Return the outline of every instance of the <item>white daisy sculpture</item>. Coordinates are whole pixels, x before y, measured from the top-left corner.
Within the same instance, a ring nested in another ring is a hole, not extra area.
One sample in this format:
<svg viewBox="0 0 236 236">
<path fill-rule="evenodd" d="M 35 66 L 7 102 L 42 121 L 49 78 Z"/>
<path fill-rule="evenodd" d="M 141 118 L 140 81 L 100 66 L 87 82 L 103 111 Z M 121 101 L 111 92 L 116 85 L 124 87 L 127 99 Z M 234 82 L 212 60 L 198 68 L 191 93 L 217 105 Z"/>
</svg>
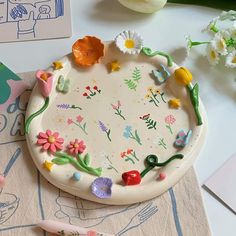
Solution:
<svg viewBox="0 0 236 236">
<path fill-rule="evenodd" d="M 236 68 L 236 11 L 231 10 L 227 12 L 223 12 L 220 16 L 213 19 L 204 31 L 206 31 L 212 34 L 213 34 L 213 38 L 209 41 L 202 42 L 198 42 L 192 41 L 190 37 L 187 37 L 187 52 L 189 55 L 189 52 L 192 47 L 200 45 L 207 44 L 206 53 L 207 51 L 207 56 L 208 60 L 211 65 L 217 65 L 221 59 L 225 60 L 225 66 L 231 68 Z M 224 28 L 220 29 L 217 26 L 218 21 L 225 21 L 223 20 L 228 20 L 232 21 L 232 26 L 228 28 Z"/>
<path fill-rule="evenodd" d="M 123 31 L 123 32 L 116 36 L 115 41 L 116 46 L 124 53 L 131 54 L 139 54 L 143 46 L 143 40 L 139 34 L 134 31 Z"/>
</svg>

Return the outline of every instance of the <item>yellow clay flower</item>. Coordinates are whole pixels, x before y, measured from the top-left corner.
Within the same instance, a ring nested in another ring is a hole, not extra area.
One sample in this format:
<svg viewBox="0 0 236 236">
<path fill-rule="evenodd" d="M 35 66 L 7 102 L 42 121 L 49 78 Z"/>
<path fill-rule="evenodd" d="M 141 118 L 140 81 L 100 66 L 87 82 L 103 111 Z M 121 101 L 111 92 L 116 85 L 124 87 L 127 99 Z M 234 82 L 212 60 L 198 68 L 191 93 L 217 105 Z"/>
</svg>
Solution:
<svg viewBox="0 0 236 236">
<path fill-rule="evenodd" d="M 168 103 L 171 108 L 178 109 L 179 108 L 181 104 L 180 99 L 175 98 L 175 99 L 168 100 L 170 101 Z"/>
<path fill-rule="evenodd" d="M 51 171 L 52 169 L 52 165 L 53 167 L 54 163 L 46 161 L 43 163 L 43 166 L 46 170 Z"/>
<path fill-rule="evenodd" d="M 53 62 L 53 66 L 54 70 L 58 70 L 63 68 L 63 66 L 62 62 L 58 61 L 54 61 L 56 62 Z"/>
<path fill-rule="evenodd" d="M 192 79 L 192 75 L 190 71 L 187 68 L 183 67 L 178 68 L 180 69 L 175 70 L 174 74 L 176 81 L 180 83 L 181 84 L 185 85 L 189 85 L 191 83 Z"/>
<path fill-rule="evenodd" d="M 111 72 L 118 71 L 119 71 L 121 67 L 119 62 L 118 61 L 114 61 L 110 63 L 110 70 Z"/>
</svg>

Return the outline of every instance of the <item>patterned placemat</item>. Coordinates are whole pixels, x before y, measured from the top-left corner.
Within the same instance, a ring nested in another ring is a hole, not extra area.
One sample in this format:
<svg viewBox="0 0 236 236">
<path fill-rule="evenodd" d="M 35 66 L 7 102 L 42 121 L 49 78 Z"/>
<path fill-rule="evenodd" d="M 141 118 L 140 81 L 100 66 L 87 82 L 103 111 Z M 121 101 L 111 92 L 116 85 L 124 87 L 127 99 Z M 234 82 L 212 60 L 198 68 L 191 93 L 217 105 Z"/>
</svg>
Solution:
<svg viewBox="0 0 236 236">
<path fill-rule="evenodd" d="M 0 113 L 0 172 L 6 175 L 7 184 L 0 194 L 0 235 L 5 236 L 22 235 L 26 236 L 35 235 L 50 235 L 35 226 L 40 220 L 45 219 L 55 220 L 84 227 L 94 228 L 100 231 L 118 235 L 141 236 L 160 235 L 195 236 L 202 235 L 207 236 L 211 235 L 204 209 L 198 183 L 193 168 L 191 168 L 182 180 L 176 185 L 161 196 L 147 202 L 134 204 L 126 206 L 108 206 L 90 202 L 71 195 L 59 190 L 46 181 L 38 172 L 31 159 L 24 136 L 24 120 L 26 108 L 31 89 L 28 89 L 13 103 L 8 106 L 5 112 Z M 34 73 L 24 73 L 20 75 L 32 89 L 34 82 Z"/>
</svg>

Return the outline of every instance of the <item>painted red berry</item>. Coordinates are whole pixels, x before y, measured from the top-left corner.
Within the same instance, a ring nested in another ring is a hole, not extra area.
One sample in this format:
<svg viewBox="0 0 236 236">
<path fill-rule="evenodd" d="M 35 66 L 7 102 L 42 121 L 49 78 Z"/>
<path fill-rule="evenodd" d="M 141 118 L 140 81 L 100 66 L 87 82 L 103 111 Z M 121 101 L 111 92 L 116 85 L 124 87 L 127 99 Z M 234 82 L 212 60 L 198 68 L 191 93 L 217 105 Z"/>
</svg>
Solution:
<svg viewBox="0 0 236 236">
<path fill-rule="evenodd" d="M 165 173 L 161 173 L 160 172 L 159 177 L 160 180 L 164 180 L 166 178 L 166 174 Z"/>
<path fill-rule="evenodd" d="M 82 95 L 87 97 L 89 95 L 86 93 L 82 93 L 84 94 Z"/>
<path fill-rule="evenodd" d="M 96 86 L 93 87 L 94 90 L 98 90 L 98 87 Z"/>
<path fill-rule="evenodd" d="M 135 170 L 131 170 L 133 171 L 126 172 L 122 174 L 122 178 L 125 184 L 128 185 L 137 185 L 141 183 L 141 176 L 139 172 L 140 171 Z"/>
<path fill-rule="evenodd" d="M 87 85 L 86 90 L 90 90 L 90 86 L 88 86 Z"/>
<path fill-rule="evenodd" d="M 2 175 L 0 175 L 0 188 L 3 188 L 5 185 L 5 177 Z"/>
</svg>

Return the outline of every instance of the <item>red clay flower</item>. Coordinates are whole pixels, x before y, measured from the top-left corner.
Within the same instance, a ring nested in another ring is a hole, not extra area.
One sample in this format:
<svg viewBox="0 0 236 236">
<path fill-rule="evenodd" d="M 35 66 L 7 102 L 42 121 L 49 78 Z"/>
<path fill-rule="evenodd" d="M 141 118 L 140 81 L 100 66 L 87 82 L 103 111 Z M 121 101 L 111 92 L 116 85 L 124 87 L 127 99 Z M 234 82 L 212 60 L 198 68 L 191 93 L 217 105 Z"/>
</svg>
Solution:
<svg viewBox="0 0 236 236">
<path fill-rule="evenodd" d="M 45 151 L 49 151 L 53 153 L 54 153 L 58 150 L 62 150 L 63 148 L 62 144 L 64 143 L 64 139 L 59 137 L 59 133 L 57 132 L 52 133 L 52 131 L 51 130 L 47 130 L 46 133 L 40 132 L 38 136 L 37 144 L 42 146 L 42 149 Z"/>
<path fill-rule="evenodd" d="M 137 185 L 141 183 L 141 176 L 139 172 L 140 171 L 135 170 L 131 170 L 133 171 L 126 172 L 122 174 L 122 178 L 125 184 L 128 185 Z"/>
<path fill-rule="evenodd" d="M 69 153 L 73 155 L 74 153 L 75 155 L 83 153 L 86 148 L 86 144 L 85 146 L 84 141 L 78 141 L 78 139 L 75 139 L 75 141 L 71 141 L 69 145 L 67 147 Z"/>
</svg>

